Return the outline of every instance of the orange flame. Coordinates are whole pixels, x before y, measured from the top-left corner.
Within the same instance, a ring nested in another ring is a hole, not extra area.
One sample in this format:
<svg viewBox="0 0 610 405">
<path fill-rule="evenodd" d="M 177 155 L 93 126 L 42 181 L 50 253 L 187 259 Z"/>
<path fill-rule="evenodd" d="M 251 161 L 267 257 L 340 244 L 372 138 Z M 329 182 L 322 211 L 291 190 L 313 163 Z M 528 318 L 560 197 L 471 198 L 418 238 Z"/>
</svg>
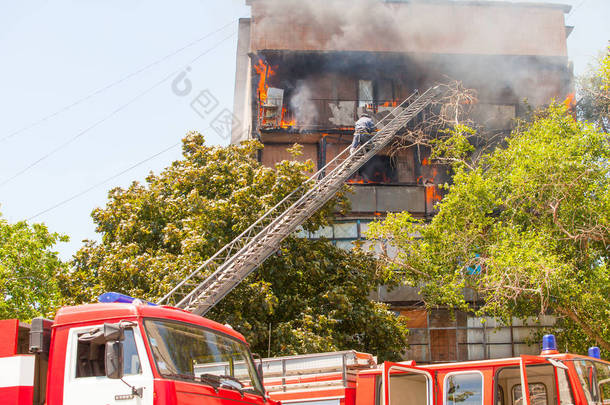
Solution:
<svg viewBox="0 0 610 405">
<path fill-rule="evenodd" d="M 569 110 L 571 110 L 575 105 L 575 93 L 569 93 L 564 101 L 564 103 L 568 109 Z"/>
<path fill-rule="evenodd" d="M 259 115 L 264 121 L 265 109 L 263 108 L 268 97 L 268 90 L 269 88 L 268 79 L 276 74 L 276 71 L 270 66 L 265 63 L 260 59 L 257 64 L 253 66 L 256 72 L 259 76 L 258 88 L 257 91 L 260 104 Z M 292 118 L 288 118 L 287 110 L 286 107 L 282 107 L 279 127 L 285 129 L 293 127 L 296 125 L 296 119 Z M 276 122 L 271 125 L 277 125 L 277 120 Z"/>
<path fill-rule="evenodd" d="M 285 129 L 296 126 L 296 119 L 292 118 L 288 118 L 288 115 L 286 107 L 282 107 L 282 114 L 280 126 L 281 128 Z"/>
<path fill-rule="evenodd" d="M 418 177 L 417 182 L 423 184 L 425 188 L 425 195 L 427 206 L 432 206 L 436 203 L 442 201 L 442 196 L 437 185 L 435 180 L 438 174 L 438 171 L 436 167 L 432 168 L 431 178 L 425 178 L 422 176 Z M 422 166 L 431 166 L 432 164 L 428 158 L 424 158 L 422 161 Z"/>
<path fill-rule="evenodd" d="M 280 124 L 280 127 L 284 129 L 287 129 L 295 126 L 296 124 L 296 119 L 295 121 L 294 119 L 287 122 L 283 120 L 282 121 Z"/>
<path fill-rule="evenodd" d="M 264 103 L 267 99 L 268 88 L 267 79 L 272 76 L 276 73 L 272 68 L 259 59 L 258 64 L 254 65 L 255 70 L 259 76 L 258 91 L 258 96 L 261 103 Z"/>
<path fill-rule="evenodd" d="M 572 117 L 575 122 L 576 120 L 576 113 L 575 108 L 576 106 L 575 93 L 569 93 L 564 102 L 565 107 L 566 105 L 567 111 Z"/>
<path fill-rule="evenodd" d="M 398 104 L 397 101 L 391 101 L 393 102 L 387 101 L 379 106 L 384 107 L 397 107 Z"/>
<path fill-rule="evenodd" d="M 432 179 L 428 180 L 428 184 L 425 184 L 425 189 L 426 201 L 429 206 L 433 206 L 436 203 L 441 201 L 442 197 L 439 191 L 438 186 L 435 181 L 435 179 L 438 173 L 438 171 L 435 167 L 432 171 Z"/>
<path fill-rule="evenodd" d="M 353 179 L 348 179 L 347 182 L 353 184 L 365 184 L 365 183 L 364 179 L 361 178 L 357 179 L 351 178 Z"/>
</svg>

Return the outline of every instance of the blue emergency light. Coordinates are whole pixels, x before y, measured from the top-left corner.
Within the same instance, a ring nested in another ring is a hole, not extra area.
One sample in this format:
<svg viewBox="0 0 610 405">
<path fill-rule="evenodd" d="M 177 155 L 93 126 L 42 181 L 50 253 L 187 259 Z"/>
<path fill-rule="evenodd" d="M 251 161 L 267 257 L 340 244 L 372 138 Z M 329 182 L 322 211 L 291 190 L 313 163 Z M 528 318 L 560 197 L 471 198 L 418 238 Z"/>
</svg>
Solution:
<svg viewBox="0 0 610 405">
<path fill-rule="evenodd" d="M 543 352 L 548 351 L 557 351 L 557 345 L 555 337 L 553 334 L 548 334 L 543 336 L 542 343 L 542 350 Z"/>
<path fill-rule="evenodd" d="M 101 294 L 98 298 L 98 302 L 103 303 L 134 303 L 136 298 L 123 294 L 114 292 L 106 292 L 108 293 Z M 141 303 L 149 305 L 156 306 L 156 304 L 144 300 L 138 299 Z"/>
<path fill-rule="evenodd" d="M 599 359 L 601 359 L 600 348 L 595 346 L 594 347 L 590 347 L 588 350 L 588 356 L 591 357 Z"/>
</svg>

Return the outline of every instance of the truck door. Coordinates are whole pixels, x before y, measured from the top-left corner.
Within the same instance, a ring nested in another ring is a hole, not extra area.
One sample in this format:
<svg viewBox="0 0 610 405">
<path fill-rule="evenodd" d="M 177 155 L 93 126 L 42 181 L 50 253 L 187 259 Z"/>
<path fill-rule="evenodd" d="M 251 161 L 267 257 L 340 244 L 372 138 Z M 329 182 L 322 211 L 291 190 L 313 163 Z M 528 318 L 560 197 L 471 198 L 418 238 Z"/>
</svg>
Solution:
<svg viewBox="0 0 610 405">
<path fill-rule="evenodd" d="M 521 386 L 512 388 L 510 403 L 514 405 L 572 404 L 573 400 L 566 373 L 567 366 L 556 360 L 538 356 L 521 355 L 520 358 L 520 365 L 519 369 Z"/>
<path fill-rule="evenodd" d="M 435 403 L 433 374 L 424 368 L 405 365 L 399 363 L 385 362 L 383 368 L 383 405 L 434 405 Z"/>
<path fill-rule="evenodd" d="M 104 363 L 105 349 L 104 345 L 94 345 L 78 340 L 80 336 L 90 331 L 95 327 L 75 328 L 71 329 L 68 338 L 67 344 L 64 386 L 63 405 L 147 405 L 153 403 L 153 377 L 152 370 L 148 362 L 142 337 L 137 326 L 126 328 L 123 344 L 124 379 L 110 379 L 106 377 Z M 142 389 L 142 396 L 132 394 L 131 386 Z"/>
</svg>

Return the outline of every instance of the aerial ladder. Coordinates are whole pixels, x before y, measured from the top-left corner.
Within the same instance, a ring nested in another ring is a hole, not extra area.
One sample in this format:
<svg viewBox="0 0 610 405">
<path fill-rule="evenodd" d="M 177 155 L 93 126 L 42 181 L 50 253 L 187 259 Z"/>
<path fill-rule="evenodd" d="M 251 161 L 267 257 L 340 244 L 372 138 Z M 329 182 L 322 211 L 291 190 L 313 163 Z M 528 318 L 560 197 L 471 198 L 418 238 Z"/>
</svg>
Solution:
<svg viewBox="0 0 610 405">
<path fill-rule="evenodd" d="M 368 161 L 383 149 L 390 144 L 397 134 L 442 92 L 437 85 L 420 95 L 417 91 L 410 96 L 394 109 L 377 124 L 379 130 L 370 140 L 353 151 L 348 147 L 291 193 L 261 216 L 258 220 L 188 275 L 160 300 L 159 304 L 172 305 L 203 316 L 271 255 L 278 250 L 283 240 L 292 233 L 331 199 L 347 180 Z"/>
</svg>

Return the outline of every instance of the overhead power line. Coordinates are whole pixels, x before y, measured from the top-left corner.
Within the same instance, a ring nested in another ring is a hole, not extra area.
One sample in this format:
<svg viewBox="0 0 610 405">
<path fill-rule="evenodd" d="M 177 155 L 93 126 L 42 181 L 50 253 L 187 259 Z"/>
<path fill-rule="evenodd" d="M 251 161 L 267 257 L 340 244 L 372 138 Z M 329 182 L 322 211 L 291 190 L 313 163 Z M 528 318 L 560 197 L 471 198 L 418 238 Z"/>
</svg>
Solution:
<svg viewBox="0 0 610 405">
<path fill-rule="evenodd" d="M 82 191 L 75 194 L 68 198 L 57 203 L 56 204 L 33 215 L 27 219 L 29 221 L 64 205 L 111 181 L 153 159 L 173 149 L 181 144 L 181 141 L 174 144 L 150 156 L 143 160 L 138 162 L 131 166 L 97 183 Z"/>
<path fill-rule="evenodd" d="M 40 163 L 64 148 L 93 129 L 105 122 L 135 102 L 173 77 L 182 70 L 182 68 L 176 70 L 169 74 L 159 81 L 136 96 L 114 110 L 109 114 L 78 133 L 28 165 L 10 177 L 0 182 L 0 187 L 2 187 L 25 173 Z M 187 63 L 187 66 L 195 62 L 237 34 L 234 31 L 233 33 L 198 55 Z"/>
<path fill-rule="evenodd" d="M 54 112 L 28 124 L 12 132 L 0 139 L 0 143 L 4 142 L 32 128 L 37 126 L 58 115 L 118 85 L 126 81 L 163 62 L 181 52 L 216 34 L 217 33 L 234 24 L 238 20 L 236 19 L 223 26 L 187 44 L 162 57 L 119 79 L 63 107 Z"/>
</svg>

